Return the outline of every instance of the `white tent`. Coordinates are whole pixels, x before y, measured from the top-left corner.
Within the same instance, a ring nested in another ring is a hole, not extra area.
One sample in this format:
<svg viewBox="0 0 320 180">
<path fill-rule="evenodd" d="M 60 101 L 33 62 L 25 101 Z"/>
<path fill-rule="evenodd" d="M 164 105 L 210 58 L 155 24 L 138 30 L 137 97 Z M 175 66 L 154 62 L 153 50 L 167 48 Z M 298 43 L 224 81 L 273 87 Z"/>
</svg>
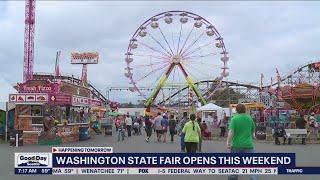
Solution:
<svg viewBox="0 0 320 180">
<path fill-rule="evenodd" d="M 219 111 L 223 109 L 223 108 L 212 103 L 208 103 L 210 104 L 207 104 L 197 109 L 197 111 Z"/>
<path fill-rule="evenodd" d="M 11 84 L 0 75 L 0 110 L 6 111 L 6 102 L 8 102 L 10 92 L 11 93 L 16 93 L 16 91 Z"/>
<path fill-rule="evenodd" d="M 202 121 L 206 121 L 209 126 L 208 129 L 210 131 L 212 131 L 212 128 L 216 128 L 217 127 L 219 122 L 223 117 L 225 112 L 223 108 L 215 104 L 211 103 L 209 103 L 197 109 L 197 111 L 202 113 Z M 215 115 L 218 118 L 214 118 Z M 213 112 L 213 116 L 212 114 Z"/>
</svg>

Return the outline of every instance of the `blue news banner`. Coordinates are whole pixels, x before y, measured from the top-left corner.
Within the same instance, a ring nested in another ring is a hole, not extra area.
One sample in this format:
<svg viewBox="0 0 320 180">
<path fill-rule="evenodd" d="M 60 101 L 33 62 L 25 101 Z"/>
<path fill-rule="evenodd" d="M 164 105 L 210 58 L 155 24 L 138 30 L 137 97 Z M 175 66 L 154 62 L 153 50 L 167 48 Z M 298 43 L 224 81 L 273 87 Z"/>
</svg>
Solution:
<svg viewBox="0 0 320 180">
<path fill-rule="evenodd" d="M 170 172 L 189 174 L 194 174 L 201 173 L 201 170 L 194 172 L 190 172 L 190 169 L 202 169 L 207 172 L 202 174 L 254 174 L 260 169 L 266 168 L 264 174 L 320 174 L 320 167 L 296 167 L 295 157 L 295 153 L 249 153 L 245 154 L 225 153 L 197 153 L 193 154 L 179 153 L 110 153 L 106 154 L 100 153 L 15 153 L 15 174 L 60 174 L 72 174 L 84 174 L 83 169 L 89 170 L 93 171 L 99 169 L 104 172 L 106 168 L 114 171 L 117 167 L 118 172 L 112 174 L 139 174 L 144 171 L 140 169 L 145 169 L 144 172 L 154 171 L 154 174 L 160 174 L 166 172 L 165 174 L 170 174 Z M 138 169 L 137 172 L 129 173 L 129 169 Z M 243 169 L 240 173 L 238 169 Z"/>
</svg>

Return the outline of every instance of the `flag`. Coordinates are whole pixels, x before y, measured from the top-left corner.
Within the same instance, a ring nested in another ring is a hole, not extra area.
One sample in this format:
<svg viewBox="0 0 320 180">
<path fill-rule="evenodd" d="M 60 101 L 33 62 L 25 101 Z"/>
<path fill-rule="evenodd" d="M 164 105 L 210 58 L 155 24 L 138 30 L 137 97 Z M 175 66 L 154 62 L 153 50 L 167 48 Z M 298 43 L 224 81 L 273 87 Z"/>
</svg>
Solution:
<svg viewBox="0 0 320 180">
<path fill-rule="evenodd" d="M 279 72 L 277 68 L 276 67 L 277 80 L 278 83 L 282 82 L 281 81 L 280 73 Z"/>
<path fill-rule="evenodd" d="M 57 51 L 56 57 L 55 68 L 55 74 L 56 76 L 60 76 L 59 62 L 61 51 Z"/>
<path fill-rule="evenodd" d="M 263 80 L 264 76 L 262 72 L 260 78 L 260 84 L 261 90 L 263 85 Z"/>
</svg>

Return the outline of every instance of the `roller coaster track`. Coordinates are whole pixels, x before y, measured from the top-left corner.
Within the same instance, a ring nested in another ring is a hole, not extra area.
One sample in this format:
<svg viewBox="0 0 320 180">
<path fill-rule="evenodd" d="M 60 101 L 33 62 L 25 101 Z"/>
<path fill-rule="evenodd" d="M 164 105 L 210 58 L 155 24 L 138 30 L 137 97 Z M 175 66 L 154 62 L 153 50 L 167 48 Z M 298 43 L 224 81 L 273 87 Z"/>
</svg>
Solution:
<svg viewBox="0 0 320 180">
<path fill-rule="evenodd" d="M 304 69 L 313 65 L 313 64 L 320 63 L 320 61 L 312 61 L 306 64 L 304 64 L 298 67 L 298 68 L 291 72 L 286 75 L 282 76 L 280 79 L 281 82 L 284 82 L 290 79 L 296 74 L 300 72 Z M 271 86 L 275 86 L 279 83 L 277 82 L 267 85 L 263 86 L 263 88 L 266 88 Z"/>
<path fill-rule="evenodd" d="M 300 66 L 292 72 L 287 75 L 281 77 L 280 80 L 281 81 L 280 83 L 290 80 L 294 75 L 299 73 L 300 72 L 316 63 L 320 62 L 318 61 L 312 61 L 314 62 L 310 62 L 301 66 Z M 222 81 L 223 86 L 227 85 L 228 86 L 239 86 L 252 89 L 260 90 L 261 88 L 259 85 L 255 85 L 247 83 L 241 83 L 234 81 Z M 181 88 L 177 91 L 172 94 L 168 97 L 160 102 L 159 104 L 163 104 L 168 101 L 175 96 L 187 89 L 188 89 L 188 86 L 184 86 L 186 87 Z M 197 85 L 198 85 L 206 83 L 215 83 L 215 81 L 213 80 L 202 80 L 204 81 L 199 81 L 194 84 Z M 278 82 L 276 82 L 271 84 L 263 86 L 262 88 L 266 88 L 272 87 L 278 85 Z M 320 75 L 319 78 L 319 82 L 317 83 L 320 83 Z"/>
<path fill-rule="evenodd" d="M 231 86 L 239 86 L 252 89 L 260 89 L 260 87 L 258 86 L 246 83 L 242 83 L 231 81 L 222 81 L 222 86 L 226 85 Z M 188 89 L 190 87 L 186 85 L 186 86 L 180 89 L 174 93 L 172 94 L 168 97 L 160 102 L 159 104 L 162 104 L 168 101 L 172 98 L 177 95 L 183 91 Z M 199 81 L 194 84 L 197 86 L 201 84 L 211 83 L 215 83 L 215 81 L 213 80 L 201 80 L 203 81 Z"/>
<path fill-rule="evenodd" d="M 58 79 L 69 82 L 73 84 L 81 86 L 80 85 L 81 80 L 79 77 L 75 77 L 71 75 L 66 75 L 66 74 L 58 76 L 53 75 L 55 74 L 45 73 L 34 73 L 34 78 L 37 79 L 37 78 L 42 79 L 48 79 L 52 80 L 54 79 Z M 88 87 L 91 92 L 93 96 L 97 98 L 103 102 L 106 102 L 107 100 L 107 98 L 94 86 L 92 82 L 88 81 L 88 83 L 87 81 Z"/>
</svg>

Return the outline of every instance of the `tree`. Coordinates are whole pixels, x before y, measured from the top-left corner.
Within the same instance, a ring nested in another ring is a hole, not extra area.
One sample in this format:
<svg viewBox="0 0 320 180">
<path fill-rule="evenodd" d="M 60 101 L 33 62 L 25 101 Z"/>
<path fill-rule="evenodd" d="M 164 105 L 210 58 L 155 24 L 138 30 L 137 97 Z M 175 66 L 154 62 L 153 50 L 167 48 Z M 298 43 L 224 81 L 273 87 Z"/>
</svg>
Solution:
<svg viewBox="0 0 320 180">
<path fill-rule="evenodd" d="M 238 100 L 245 97 L 245 95 L 241 93 L 235 91 L 234 89 L 230 88 L 224 88 L 223 90 L 219 90 L 216 92 L 214 94 L 209 101 L 214 101 L 216 105 L 223 107 L 229 107 L 230 104 L 234 104 L 238 103 Z"/>
</svg>

